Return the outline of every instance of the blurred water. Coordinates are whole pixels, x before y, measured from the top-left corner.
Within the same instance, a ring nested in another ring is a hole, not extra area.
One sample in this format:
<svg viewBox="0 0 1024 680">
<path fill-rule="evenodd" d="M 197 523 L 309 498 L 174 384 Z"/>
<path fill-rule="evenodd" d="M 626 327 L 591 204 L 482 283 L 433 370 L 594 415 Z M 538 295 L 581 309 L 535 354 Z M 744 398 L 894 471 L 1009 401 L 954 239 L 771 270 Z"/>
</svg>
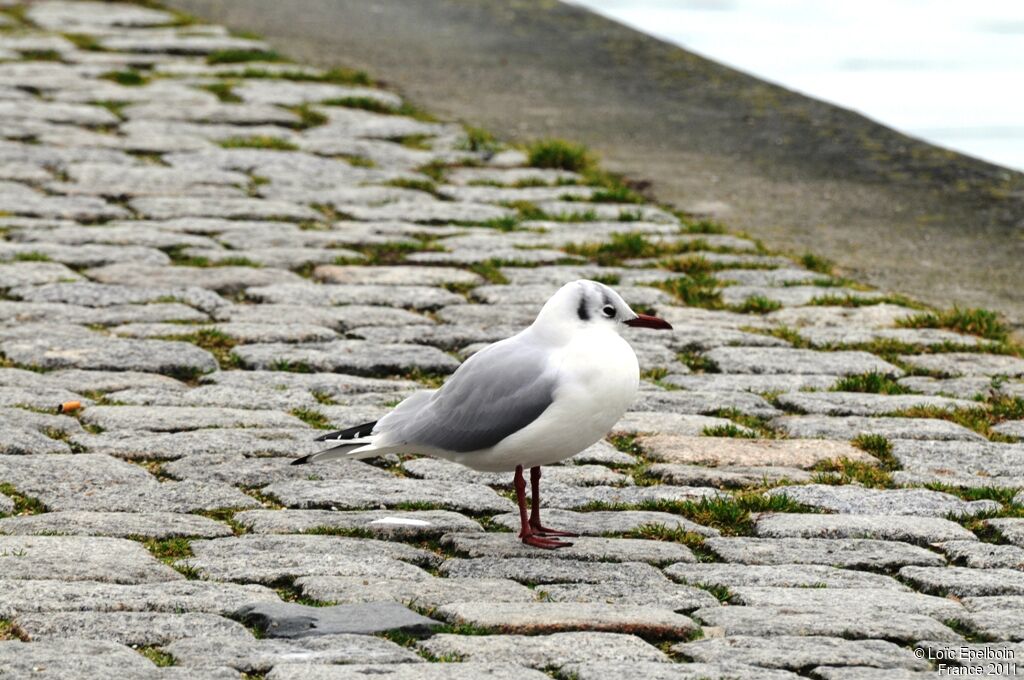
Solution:
<svg viewBox="0 0 1024 680">
<path fill-rule="evenodd" d="M 852 3 L 835 0 L 571 0 L 628 25 L 764 79 L 859 112 L 906 133 L 955 150 L 1024 171 L 1024 0 L 860 0 Z"/>
</svg>

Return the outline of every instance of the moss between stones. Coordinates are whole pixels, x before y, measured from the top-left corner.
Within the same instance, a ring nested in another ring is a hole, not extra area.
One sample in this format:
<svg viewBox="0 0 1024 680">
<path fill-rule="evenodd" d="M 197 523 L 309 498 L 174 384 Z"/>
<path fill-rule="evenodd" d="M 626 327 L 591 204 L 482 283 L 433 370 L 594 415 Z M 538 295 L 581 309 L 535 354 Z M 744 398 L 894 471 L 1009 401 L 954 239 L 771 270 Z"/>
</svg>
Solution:
<svg viewBox="0 0 1024 680">
<path fill-rule="evenodd" d="M 10 498 L 14 503 L 14 515 L 22 516 L 39 514 L 47 512 L 47 508 L 42 502 L 35 498 L 19 493 L 13 485 L 6 483 L 0 483 L 0 493 Z"/>
</svg>

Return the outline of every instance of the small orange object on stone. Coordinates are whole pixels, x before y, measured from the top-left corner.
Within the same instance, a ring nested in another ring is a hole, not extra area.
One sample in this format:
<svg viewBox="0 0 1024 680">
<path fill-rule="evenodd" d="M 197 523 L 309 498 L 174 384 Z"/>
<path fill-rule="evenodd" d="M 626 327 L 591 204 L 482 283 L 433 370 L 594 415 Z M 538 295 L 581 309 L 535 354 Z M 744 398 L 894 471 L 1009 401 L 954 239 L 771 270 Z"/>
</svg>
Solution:
<svg viewBox="0 0 1024 680">
<path fill-rule="evenodd" d="M 69 401 L 60 404 L 57 409 L 58 414 L 62 413 L 66 413 L 75 411 L 81 408 L 81 402 L 77 401 Z"/>
</svg>

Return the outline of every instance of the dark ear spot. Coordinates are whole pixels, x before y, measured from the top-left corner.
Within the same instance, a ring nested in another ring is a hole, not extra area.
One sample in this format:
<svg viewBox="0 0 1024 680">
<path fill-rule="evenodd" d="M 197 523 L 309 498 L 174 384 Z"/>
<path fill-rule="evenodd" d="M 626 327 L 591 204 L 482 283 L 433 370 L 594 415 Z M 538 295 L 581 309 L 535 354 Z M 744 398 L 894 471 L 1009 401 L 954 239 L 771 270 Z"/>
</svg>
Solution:
<svg viewBox="0 0 1024 680">
<path fill-rule="evenodd" d="M 586 305 L 586 299 L 583 297 L 581 297 L 577 309 L 577 315 L 581 321 L 587 321 L 590 319 L 590 315 Z"/>
</svg>

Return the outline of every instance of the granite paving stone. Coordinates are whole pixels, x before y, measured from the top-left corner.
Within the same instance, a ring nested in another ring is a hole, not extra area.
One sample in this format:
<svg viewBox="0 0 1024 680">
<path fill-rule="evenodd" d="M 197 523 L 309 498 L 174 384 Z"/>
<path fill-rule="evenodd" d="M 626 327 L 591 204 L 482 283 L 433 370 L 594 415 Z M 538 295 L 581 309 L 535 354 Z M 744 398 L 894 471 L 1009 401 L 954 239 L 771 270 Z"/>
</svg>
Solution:
<svg viewBox="0 0 1024 680">
<path fill-rule="evenodd" d="M 778 395 L 776 399 L 781 406 L 792 411 L 810 414 L 821 414 L 835 416 L 870 416 L 891 414 L 915 408 L 928 408 L 946 410 L 977 408 L 977 402 L 936 396 L 920 395 L 888 395 L 864 393 L 835 392 L 807 393 L 797 392 Z"/>
<path fill-rule="evenodd" d="M 892 642 L 881 640 L 852 640 L 828 636 L 781 636 L 766 637 L 738 635 L 706 639 L 674 645 L 671 650 L 682 656 L 707 663 L 726 662 L 748 663 L 759 667 L 798 670 L 819 665 L 846 666 L 868 666 L 890 670 L 897 669 L 927 670 L 929 666 L 926 661 L 917 659 L 911 651 Z"/>
<path fill-rule="evenodd" d="M 850 440 L 862 435 L 879 435 L 896 440 L 910 439 L 914 440 L 965 441 L 985 441 L 981 435 L 954 422 L 929 418 L 875 417 L 852 416 L 842 417 L 834 416 L 803 415 L 799 416 L 782 416 L 772 420 L 771 424 L 781 429 L 789 436 L 795 438 L 821 438 L 843 440 Z"/>
<path fill-rule="evenodd" d="M 71 437 L 72 442 L 95 454 L 106 454 L 127 460 L 173 460 L 186 456 L 223 455 L 238 451 L 252 457 L 299 456 L 322 450 L 322 445 L 314 441 L 315 431 L 309 429 L 247 428 L 240 429 L 224 427 L 176 432 L 158 432 L 134 430 L 123 430 Z"/>
<path fill-rule="evenodd" d="M 327 576 L 310 576 L 297 579 L 296 586 L 300 588 L 304 596 L 315 600 L 340 604 L 394 601 L 413 607 L 431 609 L 455 602 L 536 602 L 537 594 L 529 588 L 509 579 L 495 578 L 430 578 L 417 581 L 409 581 L 393 579 Z"/>
<path fill-rule="evenodd" d="M 302 663 L 277 664 L 267 676 L 268 680 L 365 680 L 366 676 L 379 677 L 388 680 L 501 680 L 512 677 L 528 680 L 542 680 L 548 676 L 539 671 L 524 667 L 518 663 L 469 662 L 463 663 L 425 664 L 382 664 L 314 665 Z"/>
<path fill-rule="evenodd" d="M 906 586 L 888 576 L 873 573 L 811 564 L 748 565 L 716 563 L 702 563 L 694 564 L 682 563 L 669 566 L 664 570 L 667 575 L 678 582 L 701 586 L 716 586 L 731 587 L 738 586 L 808 588 L 828 587 L 833 588 L 882 588 L 898 590 L 907 590 Z"/>
<path fill-rule="evenodd" d="M 216 665 L 228 666 L 244 673 L 265 673 L 280 664 L 373 664 L 422 663 L 422 659 L 413 652 L 385 639 L 367 635 L 336 634 L 287 640 L 269 639 L 250 640 L 233 637 L 189 637 L 164 645 L 163 649 L 175 659 L 176 665 L 192 668 L 200 668 Z"/>
<path fill-rule="evenodd" d="M 580 680 L 601 680 L 608 677 L 613 677 L 623 680 L 733 680 L 741 678 L 757 678 L 761 680 L 796 680 L 799 676 L 786 670 L 778 669 L 768 669 L 735 662 L 709 663 L 679 663 L 667 664 L 652 662 L 632 662 L 614 661 L 570 664 L 562 668 Z"/>
<path fill-rule="evenodd" d="M 188 537 L 203 537 L 208 538 L 232 535 L 232 530 L 228 525 L 199 515 L 164 512 L 109 512 L 67 511 L 0 519 L 0 534 L 21 535 L 67 535 L 127 537 L 146 536 L 157 538 Z"/>
<path fill-rule="evenodd" d="M 314 607 L 290 602 L 260 602 L 242 607 L 231 615 L 264 637 L 289 639 L 316 636 L 347 634 L 371 634 L 389 631 L 399 631 L 412 634 L 429 632 L 442 623 L 418 614 L 396 602 L 378 602 Z"/>
<path fill-rule="evenodd" d="M 126 584 L 168 581 L 183 578 L 177 572 L 155 559 L 141 544 L 124 539 L 103 537 L 23 536 L 0 536 L 0 563 L 4 579 L 50 579 L 66 581 L 97 581 Z"/>
<path fill-rule="evenodd" d="M 699 621 L 724 629 L 727 636 L 744 635 L 770 637 L 774 635 L 808 635 L 834 637 L 849 639 L 884 639 L 906 644 L 924 638 L 953 642 L 960 641 L 962 637 L 936 619 L 927 616 L 889 609 L 869 611 L 853 609 L 841 605 L 821 608 L 813 611 L 795 611 L 787 606 L 733 606 L 702 609 L 693 613 L 693 617 Z"/>
<path fill-rule="evenodd" d="M 736 537 L 716 537 L 705 540 L 705 545 L 727 562 L 761 565 L 804 564 L 819 564 L 859 569 L 888 569 L 897 568 L 907 565 L 938 566 L 946 563 L 941 556 L 923 548 L 903 543 L 870 539 L 835 539 L 795 538 L 779 539 Z"/>
<path fill-rule="evenodd" d="M 513 485 L 512 475 L 505 473 L 495 473 L 477 472 L 456 463 L 437 459 L 421 458 L 402 462 L 402 469 L 411 476 L 416 478 L 485 484 L 490 486 L 511 489 Z M 602 465 L 577 464 L 568 466 L 552 466 L 542 472 L 542 478 L 546 484 L 557 484 L 581 486 L 591 486 L 604 485 L 617 486 L 634 484 L 632 477 L 610 469 Z"/>
<path fill-rule="evenodd" d="M 758 516 L 755 523 L 756 536 L 770 538 L 865 538 L 898 541 L 923 545 L 944 541 L 977 540 L 975 535 L 956 522 L 941 517 L 913 515 L 873 514 L 816 514 L 794 513 L 765 513 Z"/>
<path fill-rule="evenodd" d="M 971 597 L 1005 595 L 1024 595 L 1024 571 L 1003 568 L 983 569 L 976 569 L 965 567 L 949 567 L 943 568 L 909 565 L 900 569 L 899 576 L 921 592 L 952 595 L 958 597 Z"/>
<path fill-rule="evenodd" d="M 687 613 L 698 608 L 716 606 L 719 602 L 707 591 L 699 588 L 671 583 L 651 582 L 640 586 L 622 582 L 611 581 L 603 583 L 550 584 L 543 586 L 541 594 L 546 601 L 561 602 L 598 603 L 648 606 L 659 609 L 670 609 L 678 612 Z"/>
<path fill-rule="evenodd" d="M 941 373 L 949 377 L 966 376 L 992 376 L 1001 375 L 1011 377 L 1024 376 L 1024 359 L 1012 356 L 980 353 L 943 353 L 939 354 L 904 355 L 899 358 L 914 368 Z"/>
<path fill-rule="evenodd" d="M 690 486 L 703 486 L 725 488 L 735 488 L 764 486 L 778 483 L 811 482 L 812 474 L 807 471 L 797 468 L 774 466 L 750 467 L 734 466 L 719 468 L 691 465 L 656 463 L 647 468 L 647 473 L 667 484 Z"/>
<path fill-rule="evenodd" d="M 645 562 L 656 565 L 695 561 L 693 553 L 683 544 L 620 538 L 582 537 L 572 540 L 572 546 L 553 551 L 538 552 L 525 545 L 513 533 L 474 533 L 462 534 L 455 533 L 442 536 L 440 544 L 468 557 L 560 559 L 603 562 Z"/>
<path fill-rule="evenodd" d="M 545 636 L 504 635 L 470 636 L 439 634 L 418 644 L 421 648 L 437 656 L 454 655 L 467 661 L 484 660 L 520 663 L 538 669 L 564 666 L 569 663 L 619 661 L 669 663 L 668 657 L 656 648 L 635 635 L 609 632 L 555 632 Z"/>
<path fill-rule="evenodd" d="M 82 422 L 100 427 L 104 430 L 147 430 L 157 432 L 173 432 L 206 428 L 264 427 L 269 428 L 302 428 L 304 423 L 294 416 L 276 411 L 253 409 L 170 406 L 153 407 L 141 406 L 94 406 L 83 411 Z"/>
<path fill-rule="evenodd" d="M 157 677 L 158 669 L 152 662 L 129 647 L 109 640 L 55 638 L 42 642 L 24 642 L 17 640 L 0 640 L 0 665 L 14 677 L 69 677 L 73 675 L 80 677 L 109 677 L 113 675 L 128 680 L 142 680 Z"/>
<path fill-rule="evenodd" d="M 1024 518 L 996 518 L 985 521 L 987 525 L 996 529 L 1002 537 L 1011 543 L 1020 547 L 1024 547 Z"/>
<path fill-rule="evenodd" d="M 215 614 L 203 613 L 113 612 L 47 612 L 38 614 L 24 614 L 16 616 L 15 623 L 31 640 L 96 637 L 132 646 L 148 646 L 165 644 L 181 638 L 210 636 L 247 638 L 251 634 L 240 624 Z"/>
<path fill-rule="evenodd" d="M 722 497 L 724 492 L 706 487 L 671 486 L 667 485 L 614 487 L 608 486 L 576 486 L 553 484 L 547 484 L 541 499 L 541 506 L 545 507 L 576 510 L 583 510 L 595 505 L 630 506 L 638 506 L 661 501 L 675 502 L 680 501 L 697 501 Z"/>
<path fill-rule="evenodd" d="M 292 365 L 307 366 L 312 370 L 328 372 L 341 372 L 372 376 L 399 374 L 417 369 L 428 372 L 449 373 L 459 366 L 454 358 L 435 348 L 421 345 L 403 344 L 379 344 L 356 340 L 338 340 L 333 342 L 298 345 L 279 343 L 256 344 L 241 346 L 233 351 L 245 367 L 260 370 L 273 370 L 277 367 Z"/>
<path fill-rule="evenodd" d="M 866 514 L 882 512 L 889 515 L 918 515 L 936 517 L 945 517 L 949 515 L 967 516 L 1000 510 L 1000 503 L 991 500 L 965 501 L 948 493 L 923 489 L 869 489 L 850 486 L 811 484 L 812 485 L 778 487 L 767 491 L 771 495 L 783 495 L 793 501 L 831 512 L 847 514 Z"/>
<path fill-rule="evenodd" d="M 635 532 L 643 527 L 658 526 L 673 530 L 679 530 L 704 536 L 716 536 L 721 533 L 716 529 L 698 524 L 678 515 L 665 512 L 632 510 L 575 512 L 570 510 L 552 508 L 544 511 L 545 522 L 560 529 L 585 536 L 597 536 Z M 514 531 L 519 529 L 519 517 L 517 511 L 492 517 L 492 521 Z"/>
<path fill-rule="evenodd" d="M 250 584 L 217 583 L 197 580 L 176 580 L 160 582 L 148 582 L 129 585 L 85 580 L 79 581 L 43 579 L 4 580 L 4 601 L 0 608 L 0 615 L 6 617 L 21 613 L 56 612 L 122 612 L 126 611 L 176 613 L 193 612 L 227 615 L 244 605 L 260 601 L 279 601 L 278 595 L 272 590 L 263 586 Z"/>
<path fill-rule="evenodd" d="M 822 352 L 811 350 L 763 347 L 719 347 L 709 351 L 704 355 L 724 373 L 785 374 L 814 374 L 843 375 L 876 372 L 899 377 L 903 375 L 903 370 L 867 352 L 851 351 Z"/>
<path fill-rule="evenodd" d="M 484 531 L 479 523 L 461 514 L 445 510 L 429 510 L 396 511 L 381 510 L 359 511 L 315 510 L 250 510 L 238 513 L 234 519 L 256 534 L 307 533 L 323 530 L 352 531 L 365 531 L 377 538 L 396 540 L 439 537 L 450 532 L 468 533 Z M 346 475 L 345 465 L 341 464 L 341 476 Z M 364 465 L 353 460 L 352 464 Z"/>
<path fill-rule="evenodd" d="M 754 439 L 711 437 L 692 437 L 655 434 L 638 436 L 638 441 L 650 459 L 672 464 L 725 467 L 776 466 L 809 469 L 824 461 L 847 459 L 856 462 L 874 464 L 875 460 L 871 455 L 845 442 L 823 439 Z"/>
<path fill-rule="evenodd" d="M 946 556 L 953 563 L 968 567 L 984 569 L 1001 568 L 1024 569 L 1024 548 L 1011 545 L 997 545 L 976 541 L 967 541 L 955 540 L 940 543 L 936 545 Z"/>
<path fill-rule="evenodd" d="M 263 492 L 278 499 L 289 507 L 304 509 L 318 508 L 348 510 L 380 509 L 389 507 L 399 509 L 405 504 L 424 504 L 457 511 L 463 510 L 474 513 L 507 511 L 513 507 L 512 502 L 500 496 L 485 485 L 445 481 L 393 478 L 389 479 L 352 481 L 344 480 L 299 480 L 278 482 L 263 488 Z"/>
<path fill-rule="evenodd" d="M 683 638 L 698 628 L 691 619 L 674 611 L 631 605 L 612 605 L 608 604 L 540 602 L 536 603 L 458 603 L 442 606 L 435 611 L 437 616 L 455 624 L 470 624 L 503 633 L 535 634 L 579 630 L 610 632 L 628 631 L 642 636 Z"/>
<path fill-rule="evenodd" d="M 966 613 L 963 605 L 952 599 L 881 588 L 873 589 L 754 587 L 732 587 L 730 603 L 752 607 L 771 607 L 812 612 L 831 610 L 839 608 L 867 613 L 882 611 L 904 612 L 932 617 L 941 621 L 959 618 Z"/>
<path fill-rule="evenodd" d="M 568 583 L 595 583 L 618 582 L 641 585 L 653 582 L 665 583 L 666 579 L 656 568 L 646 563 L 634 562 L 612 563 L 599 562 L 579 563 L 567 560 L 522 558 L 496 558 L 485 557 L 473 559 L 451 558 L 440 564 L 439 573 L 443 576 L 453 578 L 505 578 L 529 584 Z"/>
</svg>

